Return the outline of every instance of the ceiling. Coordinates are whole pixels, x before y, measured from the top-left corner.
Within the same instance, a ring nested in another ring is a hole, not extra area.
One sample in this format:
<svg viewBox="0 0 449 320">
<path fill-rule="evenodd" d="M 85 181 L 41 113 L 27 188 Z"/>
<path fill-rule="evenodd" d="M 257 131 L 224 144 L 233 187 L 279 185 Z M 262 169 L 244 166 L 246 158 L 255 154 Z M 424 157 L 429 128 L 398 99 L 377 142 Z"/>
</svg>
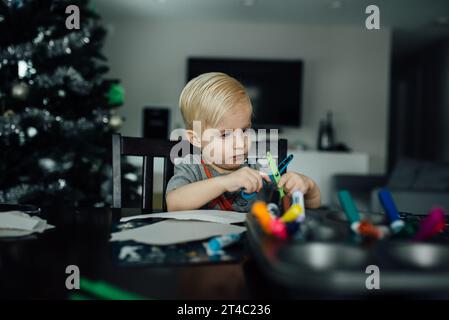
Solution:
<svg viewBox="0 0 449 320">
<path fill-rule="evenodd" d="M 256 22 L 276 22 L 326 25 L 359 25 L 364 22 L 366 17 L 365 8 L 371 4 L 377 4 L 380 9 L 382 26 L 395 27 L 410 29 L 436 26 L 440 20 L 449 29 L 449 0 L 443 0 L 295 0 L 95 0 L 97 6 L 105 16 L 117 18 L 145 18 L 149 17 L 167 19 L 173 18 L 178 19 L 192 19 L 237 20 Z"/>
<path fill-rule="evenodd" d="M 108 20 L 124 20 L 134 21 L 139 19 L 188 20 L 216 20 L 274 23 L 291 23 L 309 25 L 336 26 L 357 26 L 364 27 L 366 17 L 365 8 L 371 4 L 376 4 L 380 9 L 380 26 L 391 28 L 395 31 L 396 46 L 400 48 L 426 44 L 443 37 L 449 36 L 449 0 L 93 0 L 96 6 L 101 14 Z"/>
</svg>

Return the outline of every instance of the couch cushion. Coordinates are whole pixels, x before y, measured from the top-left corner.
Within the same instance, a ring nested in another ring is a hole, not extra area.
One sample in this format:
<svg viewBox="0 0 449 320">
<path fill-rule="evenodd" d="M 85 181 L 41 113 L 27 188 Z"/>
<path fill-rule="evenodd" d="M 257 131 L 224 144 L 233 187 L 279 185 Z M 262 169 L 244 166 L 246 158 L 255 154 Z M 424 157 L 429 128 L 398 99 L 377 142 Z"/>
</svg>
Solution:
<svg viewBox="0 0 449 320">
<path fill-rule="evenodd" d="M 388 183 L 388 187 L 392 189 L 403 190 L 441 191 L 443 192 L 449 190 L 449 164 L 445 163 L 441 163 L 411 159 L 403 159 L 399 161 L 390 177 Z"/>
</svg>

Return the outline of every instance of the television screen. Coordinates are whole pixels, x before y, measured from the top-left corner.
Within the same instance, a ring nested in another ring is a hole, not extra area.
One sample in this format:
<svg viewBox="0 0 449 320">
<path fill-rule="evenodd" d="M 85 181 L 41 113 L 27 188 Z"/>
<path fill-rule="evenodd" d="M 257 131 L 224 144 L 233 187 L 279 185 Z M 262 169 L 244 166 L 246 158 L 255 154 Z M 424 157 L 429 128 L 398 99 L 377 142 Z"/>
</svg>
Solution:
<svg viewBox="0 0 449 320">
<path fill-rule="evenodd" d="M 299 127 L 301 123 L 302 79 L 303 62 L 300 60 L 256 60 L 234 59 L 199 58 L 188 58 L 188 77 L 187 81 L 203 73 L 210 72 L 222 72 L 228 74 L 241 82 L 245 87 L 251 99 L 254 114 L 253 125 L 254 128 L 292 127 Z"/>
</svg>

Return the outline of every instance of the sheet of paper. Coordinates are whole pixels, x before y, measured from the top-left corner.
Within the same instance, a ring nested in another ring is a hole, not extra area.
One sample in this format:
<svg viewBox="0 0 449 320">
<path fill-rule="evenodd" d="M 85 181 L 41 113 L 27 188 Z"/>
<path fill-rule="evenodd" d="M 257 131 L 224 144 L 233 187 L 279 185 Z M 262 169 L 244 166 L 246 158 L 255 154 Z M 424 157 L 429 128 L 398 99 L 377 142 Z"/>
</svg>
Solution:
<svg viewBox="0 0 449 320">
<path fill-rule="evenodd" d="M 168 245 L 206 239 L 215 236 L 244 232 L 247 228 L 243 227 L 220 223 L 200 221 L 188 221 L 172 220 L 170 219 L 145 226 L 119 232 L 112 233 L 111 241 L 120 241 L 133 240 L 140 243 L 155 245 Z"/>
<path fill-rule="evenodd" d="M 9 211 L 5 212 L 0 212 L 0 238 L 9 237 L 20 237 L 27 236 L 34 233 L 41 233 L 49 229 L 54 228 L 54 226 L 47 224 L 46 220 L 43 219 L 37 216 L 31 216 L 23 212 L 19 211 Z"/>
<path fill-rule="evenodd" d="M 11 229 L 15 229 L 31 231 L 38 225 L 39 221 L 38 219 L 34 219 L 30 217 L 30 216 L 19 211 L 9 211 L 7 212 L 0 212 L 0 228 Z"/>
<path fill-rule="evenodd" d="M 247 213 L 243 212 L 228 211 L 218 210 L 189 210 L 185 211 L 179 211 L 159 213 L 148 214 L 126 217 L 120 219 L 121 222 L 125 222 L 130 221 L 135 219 L 154 218 L 162 218 L 182 220 L 195 220 L 213 222 L 226 224 L 239 223 L 245 222 Z"/>
</svg>

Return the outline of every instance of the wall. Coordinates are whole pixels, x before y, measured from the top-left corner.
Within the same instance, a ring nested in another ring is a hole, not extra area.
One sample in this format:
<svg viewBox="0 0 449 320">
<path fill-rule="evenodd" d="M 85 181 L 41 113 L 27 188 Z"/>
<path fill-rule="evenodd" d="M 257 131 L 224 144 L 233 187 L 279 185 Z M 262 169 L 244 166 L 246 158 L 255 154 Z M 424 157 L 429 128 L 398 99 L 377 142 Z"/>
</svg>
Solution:
<svg viewBox="0 0 449 320">
<path fill-rule="evenodd" d="M 315 148 L 319 121 L 328 109 L 333 111 L 337 138 L 356 151 L 370 153 L 370 172 L 383 173 L 386 167 L 390 53 L 391 32 L 387 29 L 373 31 L 352 27 L 304 26 L 292 24 L 285 24 L 185 21 L 106 21 L 113 29 L 103 51 L 108 58 L 111 69 L 109 76 L 120 78 L 126 90 L 126 104 L 119 113 L 127 118 L 121 132 L 126 135 L 138 136 L 142 134 L 141 108 L 146 105 L 172 107 L 173 119 L 171 127 L 182 126 L 182 119 L 178 109 L 178 98 L 186 79 L 186 59 L 190 56 L 233 57 L 273 59 L 303 59 L 305 63 L 303 95 L 303 126 L 299 129 L 287 129 L 283 133 L 291 145 L 301 141 Z"/>
</svg>

